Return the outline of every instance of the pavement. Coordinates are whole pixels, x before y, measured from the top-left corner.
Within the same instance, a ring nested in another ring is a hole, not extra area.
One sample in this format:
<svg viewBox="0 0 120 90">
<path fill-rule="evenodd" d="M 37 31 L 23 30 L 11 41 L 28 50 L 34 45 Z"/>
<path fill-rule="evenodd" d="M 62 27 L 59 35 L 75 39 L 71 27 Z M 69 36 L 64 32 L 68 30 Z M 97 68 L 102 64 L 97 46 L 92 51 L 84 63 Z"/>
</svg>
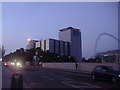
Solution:
<svg viewBox="0 0 120 90">
<path fill-rule="evenodd" d="M 67 69 L 54 68 L 49 68 L 45 67 L 43 68 L 50 69 L 51 69 L 63 71 L 65 72 L 76 73 L 80 74 L 89 75 L 92 73 L 88 71 L 77 70 Z"/>
<path fill-rule="evenodd" d="M 11 79 L 12 77 L 12 73 L 6 68 L 8 67 L 2 66 L 2 88 L 10 88 Z"/>
<path fill-rule="evenodd" d="M 42 68 L 51 69 L 58 70 L 66 72 L 75 73 L 87 75 L 90 75 L 92 73 L 90 71 L 86 71 L 78 70 L 67 69 L 57 68 L 43 67 L 39 66 L 34 66 L 38 68 Z M 31 67 L 29 66 L 27 67 L 25 68 L 27 68 Z"/>
<path fill-rule="evenodd" d="M 2 65 L 0 65 L 0 90 L 2 89 Z"/>
</svg>

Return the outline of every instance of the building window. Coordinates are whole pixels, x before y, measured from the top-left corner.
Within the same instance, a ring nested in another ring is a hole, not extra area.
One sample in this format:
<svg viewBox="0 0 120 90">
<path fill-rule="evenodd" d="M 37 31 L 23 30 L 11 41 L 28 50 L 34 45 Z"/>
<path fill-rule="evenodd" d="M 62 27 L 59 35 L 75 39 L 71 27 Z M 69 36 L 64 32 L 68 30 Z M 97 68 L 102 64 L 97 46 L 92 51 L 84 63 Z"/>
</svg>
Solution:
<svg viewBox="0 0 120 90">
<path fill-rule="evenodd" d="M 54 39 L 54 54 L 56 50 L 56 41 Z"/>
<path fill-rule="evenodd" d="M 44 40 L 44 51 L 46 51 L 46 40 Z"/>
<path fill-rule="evenodd" d="M 63 55 L 65 55 L 65 42 L 63 42 Z"/>
<path fill-rule="evenodd" d="M 60 56 L 61 51 L 60 50 L 61 47 L 60 46 L 60 40 L 58 46 L 59 44 L 58 48 L 60 48 L 58 49 L 59 53 Z"/>
<path fill-rule="evenodd" d="M 68 56 L 70 56 L 70 45 L 68 41 L 67 46 L 68 50 L 67 48 L 68 51 Z"/>
<path fill-rule="evenodd" d="M 41 47 L 41 40 L 40 42 L 40 49 Z"/>
</svg>

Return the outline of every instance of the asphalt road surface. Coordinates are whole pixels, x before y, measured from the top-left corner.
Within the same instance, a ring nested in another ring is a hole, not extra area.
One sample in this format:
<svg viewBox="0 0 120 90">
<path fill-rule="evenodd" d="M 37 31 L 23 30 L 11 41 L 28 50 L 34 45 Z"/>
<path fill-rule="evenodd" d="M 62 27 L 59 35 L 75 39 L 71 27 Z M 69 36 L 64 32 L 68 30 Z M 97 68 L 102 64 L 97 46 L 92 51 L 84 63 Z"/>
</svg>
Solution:
<svg viewBox="0 0 120 90">
<path fill-rule="evenodd" d="M 2 89 L 2 66 L 0 62 L 0 90 Z"/>
<path fill-rule="evenodd" d="M 7 70 L 9 69 L 4 66 L 2 66 L 2 88 L 10 88 L 11 79 L 12 73 L 10 70 Z"/>
<path fill-rule="evenodd" d="M 90 75 L 87 75 L 75 73 L 67 72 L 59 70 L 54 69 L 50 69 L 39 67 L 33 67 L 21 68 L 21 69 L 13 67 L 3 67 L 3 88 L 7 88 L 8 85 L 4 85 L 7 81 L 7 84 L 10 83 L 10 80 L 6 80 L 6 75 L 8 75 L 8 73 L 19 73 L 23 75 L 23 81 L 24 79 L 23 85 L 24 83 L 24 88 L 27 88 L 31 90 L 35 88 L 78 88 L 81 90 L 98 89 L 101 90 L 108 90 L 112 88 L 116 89 L 120 88 L 120 85 L 116 84 L 111 83 L 113 82 L 103 81 L 93 81 L 90 77 Z M 10 74 L 9 74 L 9 78 L 11 77 Z"/>
</svg>

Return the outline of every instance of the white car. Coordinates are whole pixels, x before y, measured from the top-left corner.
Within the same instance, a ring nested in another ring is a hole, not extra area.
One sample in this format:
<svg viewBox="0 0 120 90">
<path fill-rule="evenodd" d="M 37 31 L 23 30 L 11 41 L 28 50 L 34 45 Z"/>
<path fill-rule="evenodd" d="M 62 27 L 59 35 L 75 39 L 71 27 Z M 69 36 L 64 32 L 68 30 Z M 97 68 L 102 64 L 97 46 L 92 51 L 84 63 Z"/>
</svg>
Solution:
<svg viewBox="0 0 120 90">
<path fill-rule="evenodd" d="M 14 66 L 18 67 L 22 67 L 22 63 L 18 62 L 11 62 L 11 65 Z"/>
</svg>

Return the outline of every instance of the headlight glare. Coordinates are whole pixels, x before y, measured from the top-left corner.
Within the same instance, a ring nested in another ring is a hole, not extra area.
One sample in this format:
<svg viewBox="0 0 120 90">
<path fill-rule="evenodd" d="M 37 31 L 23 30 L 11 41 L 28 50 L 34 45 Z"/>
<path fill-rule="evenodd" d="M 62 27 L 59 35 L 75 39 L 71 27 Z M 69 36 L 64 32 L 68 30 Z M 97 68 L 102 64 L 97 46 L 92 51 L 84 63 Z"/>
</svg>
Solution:
<svg viewBox="0 0 120 90">
<path fill-rule="evenodd" d="M 15 63 L 12 63 L 13 66 Z"/>
<path fill-rule="evenodd" d="M 19 64 L 21 63 L 17 63 L 17 66 L 21 65 Z"/>
<path fill-rule="evenodd" d="M 118 75 L 119 76 L 120 78 L 120 75 Z"/>
</svg>

